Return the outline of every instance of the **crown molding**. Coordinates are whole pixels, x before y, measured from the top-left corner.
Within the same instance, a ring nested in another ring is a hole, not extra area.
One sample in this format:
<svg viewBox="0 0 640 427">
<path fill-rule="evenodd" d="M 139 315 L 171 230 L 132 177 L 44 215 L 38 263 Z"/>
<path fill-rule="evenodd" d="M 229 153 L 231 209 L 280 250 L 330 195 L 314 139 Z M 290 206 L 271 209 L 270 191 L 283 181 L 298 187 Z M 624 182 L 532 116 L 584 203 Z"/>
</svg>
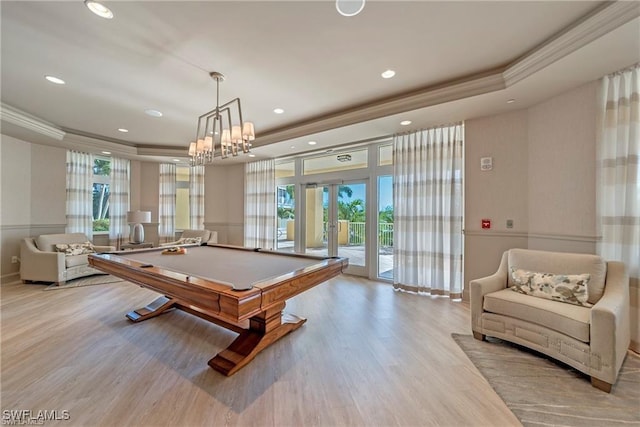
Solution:
<svg viewBox="0 0 640 427">
<path fill-rule="evenodd" d="M 137 154 L 137 147 L 126 145 L 77 134 L 67 133 L 63 141 L 62 145 L 67 148 L 92 153 L 99 154 L 103 151 L 109 151 L 111 156 L 119 156 L 127 158 L 134 158 Z"/>
<path fill-rule="evenodd" d="M 139 146 L 136 150 L 137 154 L 141 156 L 154 156 L 169 157 L 184 158 L 188 158 L 188 147 L 159 147 Z"/>
<path fill-rule="evenodd" d="M 4 103 L 1 103 L 0 114 L 0 120 L 13 124 L 20 127 L 60 141 L 65 137 L 66 133 L 52 124 L 44 121 L 23 111 Z"/>
<path fill-rule="evenodd" d="M 509 65 L 503 74 L 506 85 L 510 86 L 528 77 L 560 59 L 574 52 L 615 29 L 640 16 L 640 3 L 635 1 L 618 1 L 606 3 L 602 6 L 534 49 Z"/>
<path fill-rule="evenodd" d="M 392 97 L 356 106 L 327 115 L 292 124 L 288 126 L 266 131 L 257 136 L 253 146 L 254 148 L 303 136 L 326 131 L 392 115 L 466 98 L 503 89 L 506 87 L 502 74 L 502 70 L 493 70 L 462 79 L 435 86 L 431 86 Z"/>
</svg>

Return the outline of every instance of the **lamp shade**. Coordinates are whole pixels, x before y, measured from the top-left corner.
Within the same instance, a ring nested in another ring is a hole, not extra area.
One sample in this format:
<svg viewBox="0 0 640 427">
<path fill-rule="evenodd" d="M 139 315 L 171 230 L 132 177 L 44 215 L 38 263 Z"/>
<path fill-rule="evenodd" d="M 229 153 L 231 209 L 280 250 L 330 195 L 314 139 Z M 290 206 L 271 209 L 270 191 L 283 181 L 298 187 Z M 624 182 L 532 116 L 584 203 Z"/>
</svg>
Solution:
<svg viewBox="0 0 640 427">
<path fill-rule="evenodd" d="M 204 140 L 204 151 L 207 152 L 213 151 L 213 139 L 211 136 L 207 136 Z"/>
<path fill-rule="evenodd" d="M 127 222 L 136 224 L 139 223 L 149 223 L 151 220 L 151 212 L 149 211 L 130 211 L 128 212 L 127 213 Z"/>
<path fill-rule="evenodd" d="M 241 142 L 242 138 L 242 130 L 240 126 L 236 125 L 232 127 L 231 134 L 231 138 L 232 142 L 237 143 Z"/>
<path fill-rule="evenodd" d="M 243 139 L 248 141 L 252 141 L 255 140 L 255 135 L 254 126 L 252 122 L 244 122 L 243 129 Z"/>
</svg>

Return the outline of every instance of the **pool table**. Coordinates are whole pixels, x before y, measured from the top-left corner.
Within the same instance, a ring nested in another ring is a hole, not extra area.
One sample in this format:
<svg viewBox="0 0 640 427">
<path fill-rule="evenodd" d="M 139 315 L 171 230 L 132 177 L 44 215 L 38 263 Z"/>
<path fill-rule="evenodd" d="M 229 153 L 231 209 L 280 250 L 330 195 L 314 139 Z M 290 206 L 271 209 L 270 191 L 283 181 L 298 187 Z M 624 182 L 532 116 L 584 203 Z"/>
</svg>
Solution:
<svg viewBox="0 0 640 427">
<path fill-rule="evenodd" d="M 307 319 L 289 314 L 283 314 L 286 300 L 339 274 L 348 266 L 348 258 L 320 257 L 222 245 L 186 246 L 186 254 L 163 254 L 163 248 L 135 250 L 88 255 L 89 264 L 95 268 L 157 292 L 163 295 L 146 306 L 128 313 L 127 317 L 134 322 L 146 320 L 173 309 L 180 309 L 236 332 L 240 334 L 229 346 L 207 362 L 212 368 L 228 376 L 232 375 L 248 363 L 262 350 L 285 335 L 301 326 Z"/>
</svg>

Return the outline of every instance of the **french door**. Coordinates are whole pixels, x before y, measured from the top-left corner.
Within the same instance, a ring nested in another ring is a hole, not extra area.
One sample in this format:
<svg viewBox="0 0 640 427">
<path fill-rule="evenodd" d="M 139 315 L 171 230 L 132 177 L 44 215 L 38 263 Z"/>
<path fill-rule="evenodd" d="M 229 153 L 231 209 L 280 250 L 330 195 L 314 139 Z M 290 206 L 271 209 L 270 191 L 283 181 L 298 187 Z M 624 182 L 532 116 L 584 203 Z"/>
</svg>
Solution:
<svg viewBox="0 0 640 427">
<path fill-rule="evenodd" d="M 368 276 L 367 235 L 367 184 L 366 180 L 335 183 L 309 184 L 304 185 L 304 219 L 302 223 L 304 239 L 304 253 L 326 256 L 339 256 L 349 258 L 349 267 L 346 272 L 352 274 Z"/>
</svg>

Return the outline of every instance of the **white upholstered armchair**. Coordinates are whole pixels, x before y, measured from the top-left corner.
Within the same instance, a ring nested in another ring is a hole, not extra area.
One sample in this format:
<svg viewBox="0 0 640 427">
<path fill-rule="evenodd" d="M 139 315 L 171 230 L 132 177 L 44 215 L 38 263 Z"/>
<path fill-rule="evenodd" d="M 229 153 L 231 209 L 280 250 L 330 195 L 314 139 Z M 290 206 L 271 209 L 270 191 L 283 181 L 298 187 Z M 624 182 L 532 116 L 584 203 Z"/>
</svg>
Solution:
<svg viewBox="0 0 640 427">
<path fill-rule="evenodd" d="M 116 251 L 114 246 L 103 246 L 87 245 L 86 249 L 71 250 L 70 245 L 83 245 L 89 240 L 84 233 L 67 233 L 65 234 L 55 234 L 41 235 L 35 238 L 31 237 L 22 238 L 20 252 L 20 276 L 23 283 L 34 282 L 52 282 L 60 285 L 69 280 L 91 275 L 104 273 L 89 266 L 87 256 L 90 251 L 101 252 Z M 68 249 L 65 254 L 64 248 Z"/>
<path fill-rule="evenodd" d="M 496 337 L 528 347 L 557 359 L 590 376 L 592 385 L 609 393 L 616 380 L 630 343 L 629 280 L 623 263 L 612 261 L 608 262 L 595 255 L 547 252 L 522 249 L 512 249 L 504 253 L 497 272 L 491 276 L 470 281 L 470 293 L 473 336 L 483 341 L 486 336 Z M 539 295 L 524 294 L 522 288 L 534 289 Z"/>
</svg>

